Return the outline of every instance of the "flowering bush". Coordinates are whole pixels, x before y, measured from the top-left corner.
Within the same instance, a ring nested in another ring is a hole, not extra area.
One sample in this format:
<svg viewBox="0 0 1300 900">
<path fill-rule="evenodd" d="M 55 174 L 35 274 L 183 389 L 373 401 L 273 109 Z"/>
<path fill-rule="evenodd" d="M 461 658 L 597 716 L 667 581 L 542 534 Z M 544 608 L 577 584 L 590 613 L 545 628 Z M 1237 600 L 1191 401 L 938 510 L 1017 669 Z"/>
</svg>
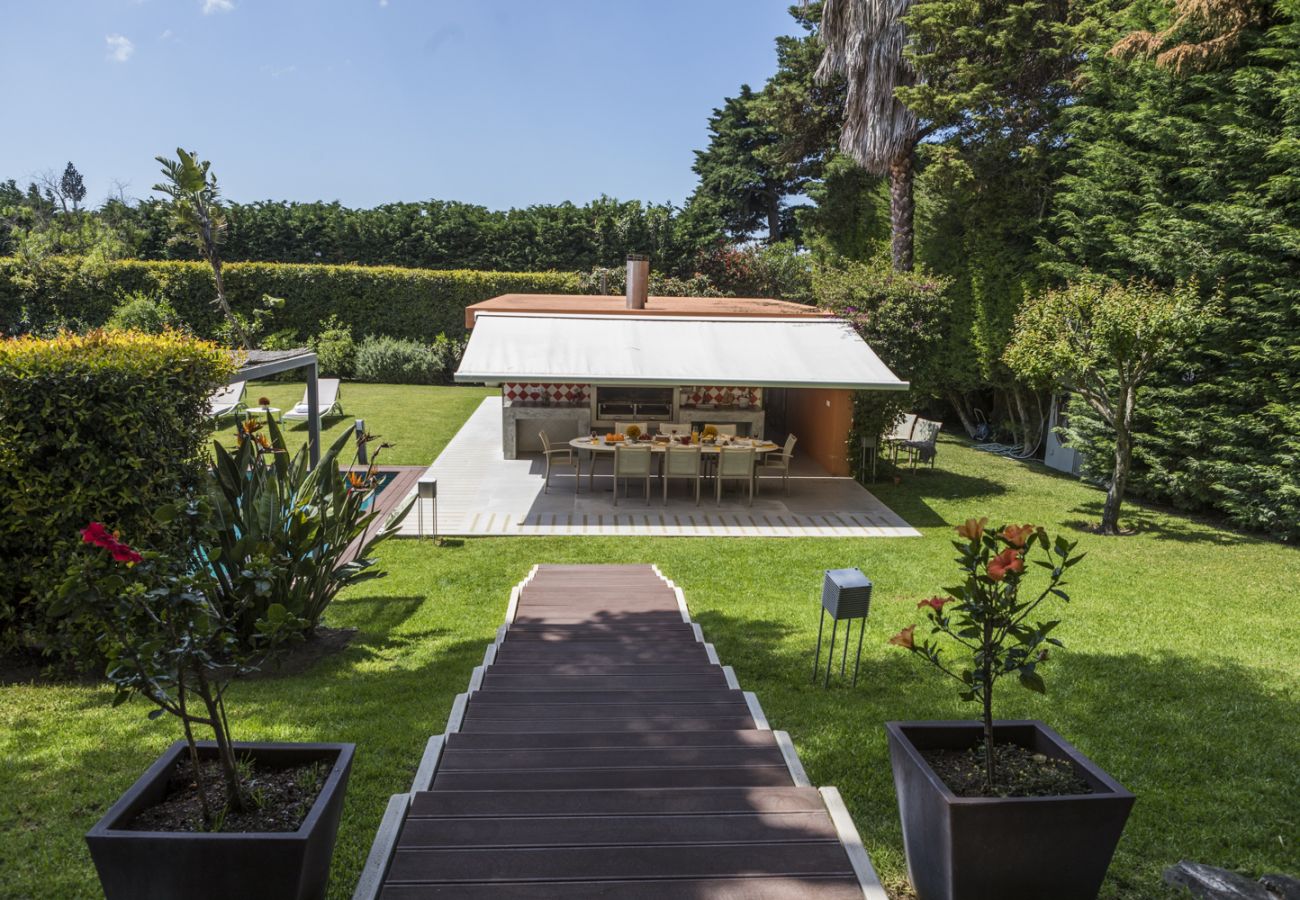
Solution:
<svg viewBox="0 0 1300 900">
<path fill-rule="evenodd" d="M 185 501 L 158 511 L 159 518 L 172 521 L 186 537 L 186 552 L 136 550 L 100 522 L 91 522 L 81 530 L 82 543 L 89 549 L 71 566 L 56 600 L 51 603 L 51 614 L 67 618 L 95 634 L 98 652 L 106 661 L 106 676 L 115 688 L 114 706 L 138 694 L 154 704 L 150 719 L 167 713 L 179 719 L 187 742 L 206 827 L 218 827 L 223 811 L 208 808 L 194 728 L 207 727 L 215 737 L 228 810 L 244 810 L 252 801 L 240 778 L 224 701 L 233 677 L 254 670 L 301 632 L 303 623 L 279 604 L 266 605 L 255 621 L 253 641 L 241 641 L 238 626 L 249 610 L 258 606 L 260 572 L 250 569 L 235 573 L 233 580 L 220 579 L 208 561 L 217 523 L 207 502 Z"/>
<path fill-rule="evenodd" d="M 946 589 L 947 596 L 935 596 L 919 602 L 931 625 L 930 636 L 945 635 L 968 659 L 959 663 L 950 661 L 936 640 L 916 637 L 916 625 L 907 626 L 888 642 L 922 657 L 940 671 L 959 682 L 961 700 L 982 703 L 986 783 L 994 783 L 992 696 L 995 683 L 1004 676 L 1016 675 L 1022 687 L 1045 694 L 1045 684 L 1038 670 L 1049 658 L 1048 645 L 1062 647 L 1061 641 L 1049 635 L 1061 621 L 1030 619 L 1049 596 L 1068 603 L 1069 597 L 1063 590 L 1065 572 L 1084 558 L 1084 554 L 1073 554 L 1076 544 L 1058 536 L 1053 542 L 1043 528 L 1027 524 L 988 528 L 988 518 L 971 519 L 956 530 L 961 540 L 953 542 L 965 578 L 962 584 Z M 1049 572 L 1047 584 L 1037 593 L 1024 594 L 1027 561 Z M 1035 548 L 1041 548 L 1041 558 L 1032 558 Z"/>
</svg>

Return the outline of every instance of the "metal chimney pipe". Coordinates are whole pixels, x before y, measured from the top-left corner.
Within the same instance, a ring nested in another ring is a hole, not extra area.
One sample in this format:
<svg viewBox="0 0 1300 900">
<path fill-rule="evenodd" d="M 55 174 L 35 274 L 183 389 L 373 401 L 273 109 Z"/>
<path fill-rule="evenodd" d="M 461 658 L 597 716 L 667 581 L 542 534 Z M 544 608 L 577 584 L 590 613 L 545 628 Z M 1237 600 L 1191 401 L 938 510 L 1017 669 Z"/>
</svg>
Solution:
<svg viewBox="0 0 1300 900">
<path fill-rule="evenodd" d="M 626 308 L 631 309 L 645 309 L 648 293 L 649 257 L 644 255 L 636 254 L 630 254 L 627 258 L 626 293 Z"/>
</svg>

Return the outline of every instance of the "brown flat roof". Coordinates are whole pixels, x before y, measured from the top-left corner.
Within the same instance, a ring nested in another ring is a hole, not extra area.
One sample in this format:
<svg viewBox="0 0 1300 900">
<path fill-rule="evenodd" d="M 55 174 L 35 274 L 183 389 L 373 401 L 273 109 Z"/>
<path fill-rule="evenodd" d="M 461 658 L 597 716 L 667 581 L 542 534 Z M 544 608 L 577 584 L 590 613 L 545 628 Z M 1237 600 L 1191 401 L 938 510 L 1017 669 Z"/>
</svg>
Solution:
<svg viewBox="0 0 1300 900">
<path fill-rule="evenodd" d="M 787 301 L 757 298 L 663 297 L 650 296 L 644 309 L 627 309 L 625 296 L 541 294 L 506 294 L 465 307 L 466 327 L 473 328 L 475 315 L 480 312 L 545 313 L 552 314 L 622 314 L 642 316 L 771 317 L 777 318 L 798 317 L 822 317 L 830 314 L 814 307 Z"/>
</svg>

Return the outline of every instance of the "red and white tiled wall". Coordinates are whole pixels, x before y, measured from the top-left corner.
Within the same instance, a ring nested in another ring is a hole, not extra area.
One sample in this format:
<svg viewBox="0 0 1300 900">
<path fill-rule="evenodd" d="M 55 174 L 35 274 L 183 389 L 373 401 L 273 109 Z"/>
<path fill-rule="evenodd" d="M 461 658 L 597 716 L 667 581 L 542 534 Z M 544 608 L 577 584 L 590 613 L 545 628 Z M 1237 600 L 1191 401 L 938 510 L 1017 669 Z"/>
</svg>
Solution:
<svg viewBox="0 0 1300 900">
<path fill-rule="evenodd" d="M 682 386 L 679 395 L 679 405 L 684 406 L 719 405 L 758 407 L 761 403 L 763 389 L 756 387 L 713 386 L 697 386 Z"/>
<path fill-rule="evenodd" d="M 554 406 L 584 406 L 590 401 L 590 385 L 570 383 L 504 383 L 501 385 L 503 400 L 506 405 L 527 403 L 532 404 Z"/>
</svg>

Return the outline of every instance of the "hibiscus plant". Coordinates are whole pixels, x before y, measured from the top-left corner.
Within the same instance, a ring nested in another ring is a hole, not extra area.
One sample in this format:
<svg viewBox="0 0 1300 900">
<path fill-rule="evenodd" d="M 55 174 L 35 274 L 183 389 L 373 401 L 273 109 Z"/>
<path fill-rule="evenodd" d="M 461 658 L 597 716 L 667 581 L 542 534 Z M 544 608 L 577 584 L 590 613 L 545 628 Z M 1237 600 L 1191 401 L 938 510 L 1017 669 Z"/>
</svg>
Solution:
<svg viewBox="0 0 1300 900">
<path fill-rule="evenodd" d="M 957 562 L 965 577 L 961 584 L 945 589 L 947 594 L 920 601 L 918 608 L 924 609 L 931 625 L 930 638 L 918 638 L 915 625 L 908 626 L 888 641 L 919 656 L 960 684 L 960 699 L 982 704 L 984 762 L 986 783 L 991 789 L 995 773 L 992 702 L 994 683 L 1006 676 L 1015 675 L 1022 686 L 1042 694 L 1047 690 L 1038 668 L 1049 659 L 1049 646 L 1064 646 L 1052 633 L 1061 620 L 1037 618 L 1038 609 L 1048 598 L 1070 601 L 1063 589 L 1066 572 L 1085 557 L 1074 552 L 1077 543 L 1059 537 L 1052 541 L 1044 528 L 1026 524 L 990 529 L 987 518 L 971 519 L 957 529 Z M 1048 580 L 1040 591 L 1029 590 L 1026 564 L 1030 562 L 1048 572 Z M 959 662 L 947 656 L 937 640 L 940 634 L 956 645 Z"/>
</svg>

